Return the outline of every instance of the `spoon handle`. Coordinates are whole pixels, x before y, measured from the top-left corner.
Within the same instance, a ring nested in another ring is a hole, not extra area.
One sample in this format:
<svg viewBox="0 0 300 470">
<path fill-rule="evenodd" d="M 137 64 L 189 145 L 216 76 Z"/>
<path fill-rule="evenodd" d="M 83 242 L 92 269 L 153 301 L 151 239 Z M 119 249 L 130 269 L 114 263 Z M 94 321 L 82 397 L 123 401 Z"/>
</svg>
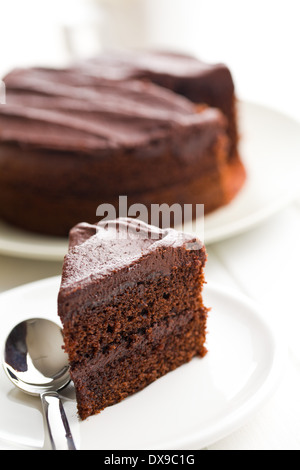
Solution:
<svg viewBox="0 0 300 470">
<path fill-rule="evenodd" d="M 59 396 L 56 392 L 46 392 L 41 394 L 41 399 L 46 423 L 50 441 L 53 450 L 76 450 L 75 446 L 68 422 L 61 400 Z"/>
</svg>

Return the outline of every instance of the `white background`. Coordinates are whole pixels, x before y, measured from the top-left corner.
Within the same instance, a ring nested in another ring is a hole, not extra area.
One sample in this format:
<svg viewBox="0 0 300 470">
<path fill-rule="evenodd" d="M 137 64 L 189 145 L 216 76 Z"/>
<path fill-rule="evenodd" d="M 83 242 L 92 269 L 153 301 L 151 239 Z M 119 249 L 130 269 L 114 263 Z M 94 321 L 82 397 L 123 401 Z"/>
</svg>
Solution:
<svg viewBox="0 0 300 470">
<path fill-rule="evenodd" d="M 299 59 L 300 35 L 300 0 L 145 0 L 9 0 L 0 0 L 0 73 L 17 65 L 41 63 L 63 63 L 69 58 L 68 50 L 65 46 L 65 31 L 75 27 L 77 32 L 77 51 L 91 53 L 95 51 L 94 37 L 99 38 L 99 44 L 137 47 L 142 46 L 169 47 L 194 53 L 208 61 L 221 61 L 229 64 L 234 76 L 239 96 L 271 105 L 300 116 L 299 105 L 300 66 Z M 108 3 L 114 14 L 114 23 L 100 22 L 104 15 L 98 15 L 90 7 Z"/>
<path fill-rule="evenodd" d="M 10 67 L 33 64 L 60 64 L 70 60 L 68 40 L 74 55 L 96 52 L 102 45 L 143 46 L 160 46 L 192 52 L 206 60 L 226 63 L 231 67 L 239 97 L 276 108 L 300 120 L 300 62 L 299 57 L 300 35 L 300 0 L 145 0 L 107 0 L 115 13 L 114 18 L 109 20 L 93 11 L 85 12 L 81 5 L 92 5 L 90 1 L 64 0 L 0 0 L 0 74 L 5 73 Z M 211 449 L 284 449 L 300 449 L 300 348 L 299 344 L 300 310 L 298 297 L 300 254 L 300 204 L 296 202 L 249 233 L 216 244 L 209 248 L 209 260 L 206 279 L 236 288 L 258 301 L 269 316 L 281 315 L 284 331 L 288 331 L 289 362 L 281 386 L 266 406 L 239 431 L 212 446 Z M 37 279 L 60 274 L 61 264 L 22 260 L 0 256 L 0 291 Z M 285 150 L 289 151 L 289 141 Z M 129 14 L 126 21 L 126 10 Z"/>
</svg>

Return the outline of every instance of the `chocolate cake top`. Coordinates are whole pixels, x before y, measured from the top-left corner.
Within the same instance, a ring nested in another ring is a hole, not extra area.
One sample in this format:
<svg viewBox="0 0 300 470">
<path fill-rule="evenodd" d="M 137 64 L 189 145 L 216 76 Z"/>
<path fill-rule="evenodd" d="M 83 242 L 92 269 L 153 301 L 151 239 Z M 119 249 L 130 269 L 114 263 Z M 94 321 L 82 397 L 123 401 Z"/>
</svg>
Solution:
<svg viewBox="0 0 300 470">
<path fill-rule="evenodd" d="M 45 148 L 75 151 L 95 152 L 102 149 L 133 148 L 173 134 L 175 128 L 178 135 L 191 128 L 199 129 L 217 126 L 225 127 L 225 119 L 217 109 L 204 109 L 201 113 L 194 103 L 174 92 L 149 82 L 138 80 L 114 80 L 101 76 L 102 67 L 97 67 L 97 73 L 93 65 L 84 65 L 63 69 L 36 68 L 18 69 L 7 75 L 4 79 L 7 95 L 6 105 L 0 106 L 0 142 L 16 142 L 26 145 Z"/>
<path fill-rule="evenodd" d="M 169 51 L 151 50 L 114 50 L 105 52 L 97 56 L 77 64 L 78 68 L 82 67 L 91 74 L 105 78 L 116 80 L 120 80 L 136 78 L 144 78 L 162 75 L 180 78 L 200 78 L 208 75 L 226 72 L 230 74 L 228 67 L 221 63 L 213 64 L 205 62 L 189 54 Z"/>
<path fill-rule="evenodd" d="M 102 222 L 94 225 L 81 222 L 70 231 L 69 253 L 65 256 L 61 287 L 61 292 L 74 292 L 79 288 L 118 273 L 122 272 L 128 281 L 128 272 L 134 281 L 137 265 L 143 260 L 147 260 L 144 267 L 145 276 L 164 271 L 174 265 L 174 250 L 181 247 L 183 251 L 200 250 L 203 263 L 206 257 L 204 246 L 194 235 L 181 232 L 171 229 L 159 229 L 136 219 L 128 218 L 120 218 L 115 220 Z M 122 279 L 118 278 L 117 284 Z"/>
<path fill-rule="evenodd" d="M 166 88 L 186 97 L 194 103 L 207 103 L 211 106 L 215 106 L 221 109 L 226 115 L 230 116 L 232 112 L 232 102 L 235 92 L 235 88 L 232 75 L 228 67 L 222 63 L 207 63 L 191 55 L 166 51 L 110 51 L 103 53 L 97 57 L 82 62 L 77 65 L 78 69 L 85 70 L 92 75 L 113 80 L 121 80 L 136 79 L 149 80 L 158 85 Z"/>
</svg>

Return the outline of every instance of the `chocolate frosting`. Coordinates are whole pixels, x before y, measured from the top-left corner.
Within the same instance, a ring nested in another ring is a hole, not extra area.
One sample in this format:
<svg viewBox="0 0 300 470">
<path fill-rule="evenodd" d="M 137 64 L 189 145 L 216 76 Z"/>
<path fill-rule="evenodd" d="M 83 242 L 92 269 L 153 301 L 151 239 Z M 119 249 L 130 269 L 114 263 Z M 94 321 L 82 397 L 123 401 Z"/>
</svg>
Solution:
<svg viewBox="0 0 300 470">
<path fill-rule="evenodd" d="M 119 80 L 123 80 L 135 78 L 146 78 L 162 75 L 179 78 L 200 78 L 222 70 L 227 70 L 227 68 L 223 63 L 211 64 L 203 61 L 189 54 L 169 51 L 157 50 L 118 50 L 104 52 L 100 56 L 85 60 L 73 67 L 88 69 L 89 73 L 108 79 Z"/>
<path fill-rule="evenodd" d="M 166 51 L 146 51 L 109 51 L 89 60 L 77 65 L 78 70 L 84 70 L 91 75 L 113 80 L 126 80 L 130 79 L 149 80 L 153 83 L 173 91 L 177 94 L 182 95 L 195 103 L 205 103 L 212 107 L 218 107 L 229 120 L 235 122 L 233 101 L 235 94 L 234 82 L 229 68 L 223 63 L 210 64 L 190 55 Z"/>
<path fill-rule="evenodd" d="M 134 80 L 127 75 L 128 81 L 107 78 L 106 68 L 88 63 L 68 69 L 51 69 L 43 68 L 17 69 L 4 78 L 7 91 L 7 104 L 0 107 L 0 142 L 16 142 L 42 148 L 94 152 L 100 149 L 109 149 L 123 147 L 131 148 L 149 143 L 174 132 L 174 127 L 179 134 L 182 128 L 201 128 L 209 123 L 224 122 L 220 113 L 215 109 L 206 109 L 199 113 L 194 103 L 172 91 L 148 82 Z M 122 66 L 119 61 L 118 69 L 121 77 Z"/>
<path fill-rule="evenodd" d="M 189 250 L 201 250 L 205 261 L 205 250 L 200 240 L 196 239 L 194 235 L 181 232 L 171 229 L 160 229 L 136 219 L 126 218 L 120 218 L 115 220 L 105 222 L 103 221 L 95 225 L 84 223 L 79 224 L 71 230 L 69 252 L 65 257 L 60 295 L 75 293 L 78 289 L 92 284 L 98 280 L 109 277 L 113 274 L 119 274 L 115 277 L 118 293 L 122 288 L 122 284 L 125 280 L 128 288 L 128 271 L 133 284 L 138 279 L 156 275 L 169 273 L 174 264 L 174 250 L 180 248 L 185 252 Z M 102 292 L 99 296 L 102 300 L 107 299 L 107 293 L 113 296 L 114 286 L 110 283 L 106 293 Z M 146 262 L 142 275 L 137 267 L 142 260 Z M 167 256 L 168 250 L 172 255 Z"/>
</svg>

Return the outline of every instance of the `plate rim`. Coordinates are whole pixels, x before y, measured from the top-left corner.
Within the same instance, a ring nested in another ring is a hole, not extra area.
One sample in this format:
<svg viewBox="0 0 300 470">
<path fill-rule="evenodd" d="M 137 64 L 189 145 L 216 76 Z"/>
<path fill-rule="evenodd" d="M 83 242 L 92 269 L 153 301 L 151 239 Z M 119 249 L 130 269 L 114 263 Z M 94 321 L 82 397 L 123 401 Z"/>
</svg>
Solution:
<svg viewBox="0 0 300 470">
<path fill-rule="evenodd" d="M 166 440 L 163 446 L 158 446 L 157 449 L 182 450 L 200 450 L 228 436 L 237 430 L 248 421 L 251 415 L 262 407 L 270 396 L 275 392 L 283 375 L 284 369 L 287 359 L 287 343 L 276 323 L 273 323 L 265 318 L 262 307 L 255 301 L 243 293 L 230 287 L 228 288 L 223 286 L 219 283 L 209 282 L 205 288 L 209 295 L 220 295 L 233 301 L 246 306 L 249 310 L 247 317 L 251 312 L 251 316 L 261 324 L 268 333 L 273 345 L 272 360 L 272 364 L 264 377 L 262 382 L 248 400 L 244 400 L 241 404 L 235 411 L 225 415 L 219 423 L 206 427 L 203 436 L 203 430 L 196 431 L 191 432 L 187 435 L 179 438 Z M 22 295 L 22 293 L 42 289 L 48 286 L 59 288 L 61 276 L 54 276 L 19 286 L 4 292 L 0 294 L 0 304 L 11 296 Z M 0 441 L 21 448 L 36 448 L 2 437 L 0 433 Z M 20 320 L 24 318 L 20 313 Z M 57 322 L 60 322 L 57 316 Z"/>
</svg>

